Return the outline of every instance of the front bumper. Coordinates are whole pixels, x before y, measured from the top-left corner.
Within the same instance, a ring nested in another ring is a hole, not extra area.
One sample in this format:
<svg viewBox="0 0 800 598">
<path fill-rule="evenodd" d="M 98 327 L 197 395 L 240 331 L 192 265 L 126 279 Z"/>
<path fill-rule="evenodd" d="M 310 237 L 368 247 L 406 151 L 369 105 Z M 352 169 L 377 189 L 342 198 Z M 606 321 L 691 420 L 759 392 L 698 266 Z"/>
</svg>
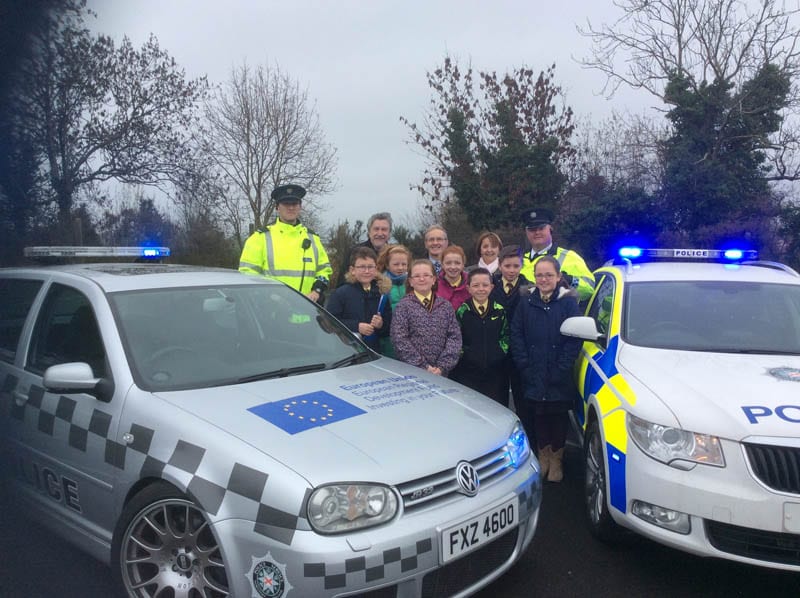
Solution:
<svg viewBox="0 0 800 598">
<path fill-rule="evenodd" d="M 800 571 L 800 496 L 773 491 L 757 480 L 748 466 L 743 447 L 740 443 L 722 440 L 726 466 L 722 468 L 697 464 L 691 471 L 683 471 L 656 461 L 641 452 L 633 442 L 629 442 L 625 462 L 626 513 L 612 507 L 612 516 L 621 525 L 663 544 L 697 555 L 714 557 L 774 568 Z M 633 514 L 631 509 L 635 500 L 689 515 L 690 529 L 688 534 L 677 533 L 655 525 Z"/>
<path fill-rule="evenodd" d="M 252 521 L 233 519 L 216 522 L 215 529 L 225 559 L 231 593 L 235 597 L 284 596 L 312 596 L 316 597 L 355 596 L 378 590 L 374 596 L 404 598 L 447 595 L 467 595 L 485 586 L 505 572 L 522 554 L 531 542 L 537 526 L 541 496 L 541 482 L 536 462 L 532 457 L 526 464 L 511 473 L 501 482 L 481 491 L 473 498 L 463 497 L 405 516 L 402 512 L 390 523 L 356 533 L 331 536 L 323 536 L 311 531 L 295 531 L 289 546 L 254 533 Z M 519 497 L 519 524 L 485 545 L 443 565 L 441 540 L 442 530 L 515 497 Z M 274 593 L 260 592 L 253 574 L 260 575 L 266 571 L 282 583 L 282 589 L 274 588 Z"/>
</svg>

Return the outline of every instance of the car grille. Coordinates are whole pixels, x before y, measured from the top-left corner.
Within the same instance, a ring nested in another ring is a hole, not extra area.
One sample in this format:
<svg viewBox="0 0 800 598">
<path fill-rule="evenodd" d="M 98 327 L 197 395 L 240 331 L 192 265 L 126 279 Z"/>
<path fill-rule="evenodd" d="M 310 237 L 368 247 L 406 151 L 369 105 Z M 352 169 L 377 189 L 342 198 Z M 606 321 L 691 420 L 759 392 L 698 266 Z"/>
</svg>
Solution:
<svg viewBox="0 0 800 598">
<path fill-rule="evenodd" d="M 800 535 L 759 530 L 706 520 L 705 529 L 709 540 L 714 547 L 724 552 L 754 559 L 776 563 L 795 565 L 800 565 Z"/>
<path fill-rule="evenodd" d="M 421 597 L 426 598 L 439 598 L 454 595 L 483 579 L 505 563 L 512 555 L 516 546 L 519 529 L 518 527 L 483 547 L 424 576 Z"/>
<path fill-rule="evenodd" d="M 454 463 L 452 468 L 415 480 L 401 484 L 397 487 L 402 496 L 404 508 L 406 513 L 439 504 L 459 494 L 459 486 L 456 479 L 455 469 L 458 464 Z M 477 470 L 481 487 L 489 486 L 503 478 L 511 463 L 505 447 L 501 447 L 470 462 Z"/>
<path fill-rule="evenodd" d="M 758 479 L 773 490 L 796 494 L 800 494 L 800 448 L 786 447 L 767 445 L 745 444 L 746 454 L 752 469 Z"/>
</svg>

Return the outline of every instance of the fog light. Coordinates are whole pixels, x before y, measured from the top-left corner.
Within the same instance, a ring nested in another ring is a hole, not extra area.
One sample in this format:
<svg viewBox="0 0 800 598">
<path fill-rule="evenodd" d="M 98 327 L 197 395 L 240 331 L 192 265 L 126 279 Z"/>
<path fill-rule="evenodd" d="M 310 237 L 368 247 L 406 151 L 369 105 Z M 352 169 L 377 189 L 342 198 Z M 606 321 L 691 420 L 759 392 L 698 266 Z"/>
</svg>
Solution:
<svg viewBox="0 0 800 598">
<path fill-rule="evenodd" d="M 632 513 L 647 522 L 662 528 L 685 535 L 690 533 L 691 529 L 690 518 L 688 514 L 683 513 L 640 501 L 634 501 L 632 505 Z"/>
</svg>

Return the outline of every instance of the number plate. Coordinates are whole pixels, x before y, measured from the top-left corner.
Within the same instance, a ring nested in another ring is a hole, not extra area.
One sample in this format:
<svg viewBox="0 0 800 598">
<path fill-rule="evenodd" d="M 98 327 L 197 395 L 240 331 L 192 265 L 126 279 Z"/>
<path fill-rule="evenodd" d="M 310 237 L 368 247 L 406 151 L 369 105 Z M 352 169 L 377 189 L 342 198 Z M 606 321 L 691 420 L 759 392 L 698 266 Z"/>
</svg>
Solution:
<svg viewBox="0 0 800 598">
<path fill-rule="evenodd" d="M 461 556 L 486 544 L 494 538 L 515 527 L 518 523 L 518 497 L 515 498 L 485 512 L 478 516 L 450 527 L 441 532 L 442 556 L 442 563 Z"/>
</svg>

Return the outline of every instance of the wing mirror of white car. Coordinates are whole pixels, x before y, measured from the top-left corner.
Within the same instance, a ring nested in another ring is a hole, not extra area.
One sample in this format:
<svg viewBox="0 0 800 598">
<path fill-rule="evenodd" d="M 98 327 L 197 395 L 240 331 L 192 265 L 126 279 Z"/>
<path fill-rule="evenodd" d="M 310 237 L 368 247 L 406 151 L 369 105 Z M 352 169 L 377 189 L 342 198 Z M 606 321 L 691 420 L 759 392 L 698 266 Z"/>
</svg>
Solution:
<svg viewBox="0 0 800 598">
<path fill-rule="evenodd" d="M 560 328 L 561 335 L 580 338 L 586 340 L 596 341 L 603 338 L 603 334 L 597 330 L 597 327 L 594 319 L 587 316 L 576 316 L 565 319 Z"/>
<path fill-rule="evenodd" d="M 108 379 L 95 377 L 90 365 L 83 362 L 72 362 L 51 366 L 44 372 L 43 385 L 49 392 L 65 394 L 76 393 L 85 393 L 95 396 L 98 400 L 109 402 L 113 394 L 113 383 Z"/>
</svg>

